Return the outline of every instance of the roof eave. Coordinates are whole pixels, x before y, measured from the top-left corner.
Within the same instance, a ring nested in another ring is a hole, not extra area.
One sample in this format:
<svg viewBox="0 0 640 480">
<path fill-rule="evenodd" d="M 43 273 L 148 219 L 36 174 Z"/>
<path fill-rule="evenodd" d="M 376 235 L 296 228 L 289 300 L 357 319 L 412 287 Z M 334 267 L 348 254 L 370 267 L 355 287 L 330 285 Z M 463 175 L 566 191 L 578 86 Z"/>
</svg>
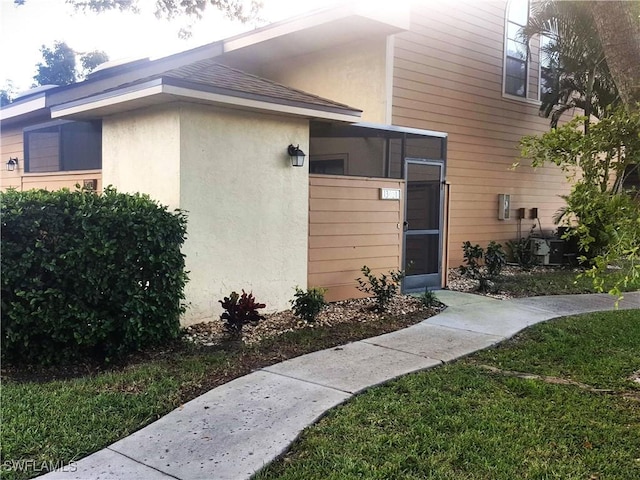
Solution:
<svg viewBox="0 0 640 480">
<path fill-rule="evenodd" d="M 46 93 L 42 92 L 41 94 L 22 101 L 15 102 L 5 106 L 0 109 L 0 121 L 4 122 L 12 120 L 18 120 L 20 116 L 21 118 L 28 114 L 38 114 L 47 110 Z"/>
<path fill-rule="evenodd" d="M 277 114 L 347 122 L 351 123 L 359 121 L 362 112 L 355 109 L 337 108 L 273 99 L 257 95 L 241 94 L 231 95 L 226 91 L 217 91 L 212 88 L 208 89 L 174 85 L 161 78 L 140 84 L 56 106 L 51 108 L 51 117 L 77 119 L 98 118 L 174 101 L 183 101 L 201 103 L 239 109 L 267 112 Z"/>
</svg>

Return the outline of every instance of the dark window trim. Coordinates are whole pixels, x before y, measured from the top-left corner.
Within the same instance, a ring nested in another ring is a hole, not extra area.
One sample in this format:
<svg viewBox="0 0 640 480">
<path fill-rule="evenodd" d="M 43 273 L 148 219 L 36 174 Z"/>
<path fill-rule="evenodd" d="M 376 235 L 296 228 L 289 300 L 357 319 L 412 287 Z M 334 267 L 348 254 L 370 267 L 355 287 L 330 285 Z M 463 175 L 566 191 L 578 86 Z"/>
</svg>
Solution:
<svg viewBox="0 0 640 480">
<path fill-rule="evenodd" d="M 62 132 L 61 128 L 65 125 L 77 123 L 83 123 L 102 124 L 101 120 L 86 121 L 60 120 L 55 120 L 43 123 L 23 128 L 24 171 L 25 174 L 51 174 L 89 170 L 101 170 L 101 165 L 99 168 L 71 169 L 65 169 L 63 151 Z M 33 132 L 52 127 L 58 127 L 58 135 L 59 139 L 58 144 L 58 156 L 60 168 L 56 170 L 33 172 L 30 169 L 30 157 L 28 135 Z M 100 155 L 100 164 L 102 163 L 102 159 Z"/>
</svg>

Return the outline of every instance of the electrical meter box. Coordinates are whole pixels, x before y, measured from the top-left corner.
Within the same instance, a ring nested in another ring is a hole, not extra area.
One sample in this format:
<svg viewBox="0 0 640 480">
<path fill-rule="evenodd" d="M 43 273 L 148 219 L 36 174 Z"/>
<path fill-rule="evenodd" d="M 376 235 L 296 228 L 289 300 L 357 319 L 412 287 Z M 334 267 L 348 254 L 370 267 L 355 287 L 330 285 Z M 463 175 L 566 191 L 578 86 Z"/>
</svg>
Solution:
<svg viewBox="0 0 640 480">
<path fill-rule="evenodd" d="M 510 219 L 510 194 L 498 194 L 498 220 L 506 220 Z"/>
</svg>

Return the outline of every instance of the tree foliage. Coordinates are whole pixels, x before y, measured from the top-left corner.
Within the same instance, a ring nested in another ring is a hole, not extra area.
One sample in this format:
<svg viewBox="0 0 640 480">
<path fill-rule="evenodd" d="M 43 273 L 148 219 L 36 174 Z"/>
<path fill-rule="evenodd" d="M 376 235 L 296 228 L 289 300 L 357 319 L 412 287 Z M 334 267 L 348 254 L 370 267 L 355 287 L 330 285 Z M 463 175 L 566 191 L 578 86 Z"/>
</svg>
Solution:
<svg viewBox="0 0 640 480">
<path fill-rule="evenodd" d="M 638 109 L 640 104 L 640 1 L 635 0 L 627 1 L 596 1 L 586 2 L 594 19 L 596 28 L 613 78 L 616 84 L 623 102 L 629 109 Z"/>
<path fill-rule="evenodd" d="M 262 2 L 257 0 L 155 0 L 155 13 L 158 18 L 165 18 L 169 19 L 184 15 L 199 18 L 208 7 L 216 8 L 225 14 L 228 18 L 245 22 L 255 19 L 262 7 Z M 65 0 L 68 4 L 72 5 L 76 10 L 93 12 L 98 13 L 115 10 L 126 12 L 140 13 L 139 0 Z M 27 0 L 13 0 L 16 5 L 24 5 Z"/>
<path fill-rule="evenodd" d="M 551 119 L 551 126 L 556 127 L 563 113 L 576 107 L 582 109 L 586 115 L 585 130 L 589 125 L 589 117 L 593 115 L 598 118 L 603 118 L 610 107 L 618 104 L 620 100 L 616 86 L 610 73 L 602 42 L 597 32 L 596 23 L 586 2 L 570 1 L 544 0 L 532 3 L 528 25 L 520 33 L 528 43 L 537 35 L 547 40 L 542 42 L 541 57 L 547 60 L 550 67 L 550 83 L 548 91 L 542 96 L 540 112 L 546 117 Z"/>
<path fill-rule="evenodd" d="M 640 111 L 632 112 L 621 106 L 600 121 L 592 125 L 587 134 L 578 127 L 585 117 L 577 117 L 563 126 L 539 136 L 527 136 L 522 138 L 520 144 L 522 157 L 532 159 L 532 166 L 541 166 L 550 161 L 565 170 L 574 184 L 569 195 L 563 197 L 567 204 L 560 217 L 568 224 L 574 227 L 571 231 L 576 236 L 585 261 L 589 260 L 590 270 L 586 273 L 593 278 L 595 287 L 602 290 L 603 274 L 611 263 L 622 262 L 626 273 L 610 292 L 619 295 L 622 285 L 640 279 L 640 195 L 636 189 L 624 190 L 625 178 L 640 165 Z"/>
<path fill-rule="evenodd" d="M 56 41 L 51 48 L 43 45 L 40 50 L 44 61 L 37 64 L 37 74 L 33 77 L 37 85 L 68 85 L 84 78 L 89 73 L 99 65 L 109 60 L 108 55 L 102 51 L 94 51 L 82 54 L 79 59 L 80 61 L 80 68 L 78 68 L 77 59 L 77 53 L 63 41 Z"/>
<path fill-rule="evenodd" d="M 625 108 L 619 107 L 610 115 L 592 125 L 590 131 L 586 134 L 577 127 L 584 121 L 584 117 L 576 117 L 564 125 L 538 136 L 533 135 L 523 137 L 520 141 L 521 157 L 531 159 L 533 167 L 543 166 L 547 162 L 554 163 L 569 173 L 569 178 L 573 180 L 578 171 L 581 176 L 580 182 L 597 187 L 600 192 L 613 194 L 620 193 L 625 179 L 629 174 L 631 166 L 640 163 L 640 114 L 626 112 Z"/>
<path fill-rule="evenodd" d="M 37 85 L 67 85 L 75 82 L 76 78 L 76 59 L 75 52 L 64 42 L 56 41 L 51 49 L 43 44 L 40 50 L 44 61 L 37 64 L 37 74 L 33 77 Z"/>
<path fill-rule="evenodd" d="M 95 50 L 84 54 L 80 56 L 80 64 L 83 70 L 79 71 L 76 71 L 76 76 L 79 78 L 84 78 L 96 68 L 110 59 L 106 53 L 107 52 Z"/>
<path fill-rule="evenodd" d="M 15 93 L 13 84 L 9 79 L 5 84 L 0 90 L 0 107 L 10 104 L 13 100 L 13 97 Z"/>
</svg>

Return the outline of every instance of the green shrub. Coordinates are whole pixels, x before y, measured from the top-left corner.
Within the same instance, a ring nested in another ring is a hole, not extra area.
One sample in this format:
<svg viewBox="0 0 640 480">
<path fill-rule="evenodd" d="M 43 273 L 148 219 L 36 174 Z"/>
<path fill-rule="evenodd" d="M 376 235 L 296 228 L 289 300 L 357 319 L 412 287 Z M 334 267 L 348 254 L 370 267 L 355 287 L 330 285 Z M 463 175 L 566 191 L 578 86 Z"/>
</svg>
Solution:
<svg viewBox="0 0 640 480">
<path fill-rule="evenodd" d="M 506 255 L 502 248 L 501 244 L 491 241 L 487 247 L 486 251 L 478 245 L 472 245 L 469 241 L 463 242 L 463 254 L 466 265 L 460 266 L 460 272 L 469 278 L 479 281 L 478 291 L 488 291 L 491 287 L 491 280 L 495 280 L 500 274 L 506 262 Z M 484 270 L 482 267 L 481 262 L 484 258 Z"/>
<path fill-rule="evenodd" d="M 296 292 L 292 301 L 291 299 L 292 308 L 294 315 L 303 319 L 308 322 L 313 322 L 318 315 L 326 305 L 324 294 L 326 293 L 326 289 L 319 287 L 314 287 L 306 290 L 306 291 L 296 287 Z"/>
<path fill-rule="evenodd" d="M 431 291 L 426 288 L 423 294 L 419 298 L 423 305 L 428 308 L 434 307 L 439 305 L 440 303 L 435 293 Z"/>
<path fill-rule="evenodd" d="M 480 279 L 481 275 L 481 263 L 484 253 L 484 249 L 478 245 L 472 245 L 469 241 L 463 242 L 463 255 L 466 265 L 460 266 L 460 272 L 464 275 L 472 279 Z"/>
<path fill-rule="evenodd" d="M 501 244 L 491 241 L 487 247 L 484 256 L 485 264 L 489 278 L 495 278 L 499 276 L 503 268 L 506 264 L 506 255 Z"/>
<path fill-rule="evenodd" d="M 360 278 L 355 279 L 358 283 L 358 289 L 363 292 L 374 296 L 376 301 L 378 311 L 385 311 L 390 301 L 397 293 L 400 282 L 404 277 L 404 273 L 400 271 L 390 271 L 389 274 L 383 274 L 378 279 L 366 265 L 361 268 L 361 271 L 366 278 L 366 282 Z"/>
<path fill-rule="evenodd" d="M 506 245 L 510 252 L 512 260 L 520 266 L 525 271 L 529 270 L 537 263 L 531 249 L 531 240 L 535 226 L 532 227 L 527 237 L 521 237 L 520 239 L 507 241 Z"/>
<path fill-rule="evenodd" d="M 219 302 L 225 310 L 220 318 L 225 321 L 225 327 L 228 333 L 233 337 L 238 337 L 241 335 L 243 326 L 251 323 L 255 323 L 266 318 L 259 314 L 257 310 L 267 307 L 265 304 L 257 303 L 252 293 L 247 294 L 243 289 L 241 295 L 234 291 L 230 295 Z"/>
<path fill-rule="evenodd" d="M 184 286 L 187 280 L 181 248 L 186 234 L 186 216 L 180 211 L 172 213 L 145 195 L 117 193 L 115 189 L 107 188 L 101 196 L 85 190 L 71 192 L 67 190 L 54 191 L 34 190 L 22 192 L 11 190 L 1 194 L 2 231 L 1 235 L 2 359 L 9 362 L 51 364 L 91 358 L 107 362 L 130 352 L 176 338 L 179 333 L 179 316 L 184 311 Z"/>
</svg>

